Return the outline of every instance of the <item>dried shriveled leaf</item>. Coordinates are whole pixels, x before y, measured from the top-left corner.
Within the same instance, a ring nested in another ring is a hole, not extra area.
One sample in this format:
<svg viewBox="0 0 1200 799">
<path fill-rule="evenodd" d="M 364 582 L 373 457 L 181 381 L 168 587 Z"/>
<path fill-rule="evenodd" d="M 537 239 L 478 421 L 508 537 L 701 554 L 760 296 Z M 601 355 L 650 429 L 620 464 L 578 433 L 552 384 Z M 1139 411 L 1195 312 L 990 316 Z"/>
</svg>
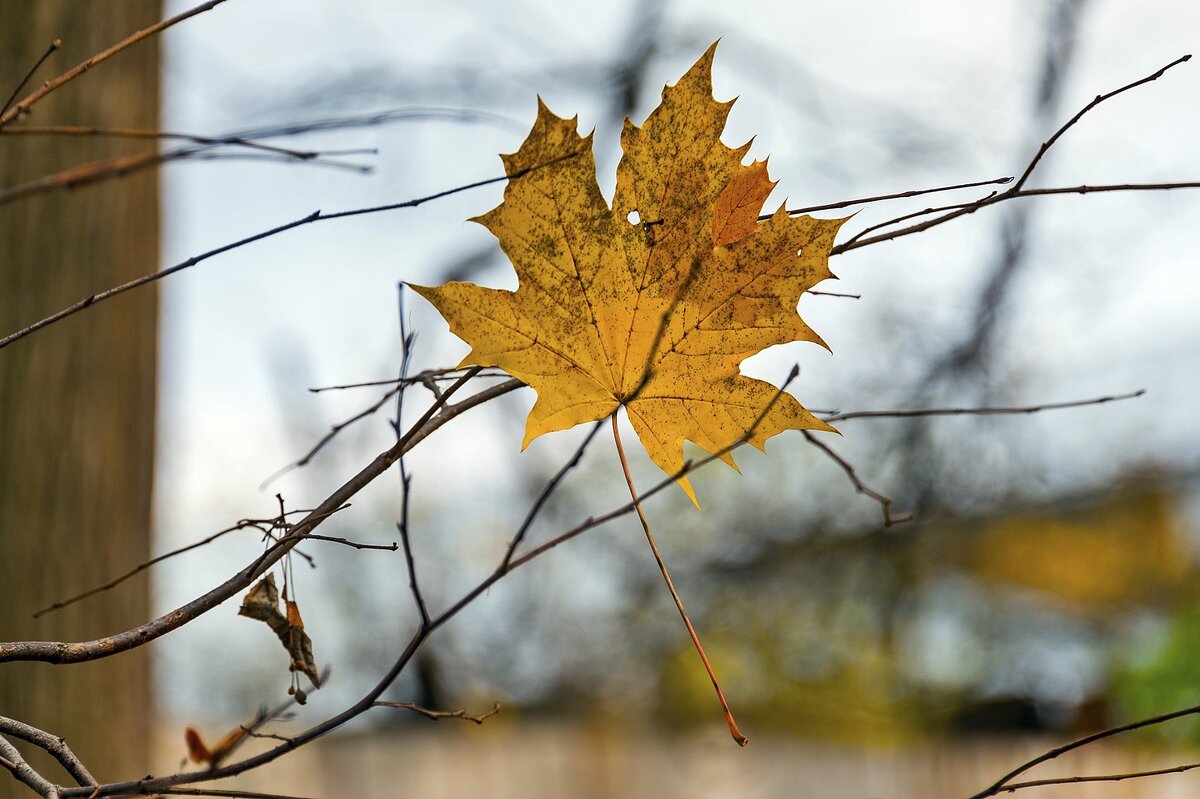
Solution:
<svg viewBox="0 0 1200 799">
<path fill-rule="evenodd" d="M 607 416 L 623 405 L 651 459 L 669 474 L 682 468 L 685 438 L 714 453 L 744 437 L 778 393 L 776 386 L 740 374 L 739 363 L 769 346 L 794 341 L 824 342 L 800 319 L 796 309 L 802 293 L 829 276 L 828 255 L 842 221 L 787 216 L 782 207 L 765 222 L 757 219 L 771 187 L 765 162 L 742 164 L 750 144 L 731 149 L 719 141 L 731 104 L 713 99 L 710 74 L 715 44 L 676 84 L 663 90 L 662 101 L 640 128 L 626 120 L 613 205 L 606 203 L 598 187 L 590 136 L 578 136 L 575 119 L 560 119 L 540 103 L 532 131 L 518 152 L 502 157 L 510 179 L 501 206 L 476 219 L 496 235 L 520 278 L 515 293 L 458 282 L 414 289 L 430 301 L 472 349 L 460 365 L 496 366 L 533 387 L 539 396 L 527 420 L 524 446 L 541 435 Z M 769 438 L 786 429 L 831 429 L 785 392 L 747 439 L 761 450 Z M 680 485 L 696 501 L 686 478 Z"/>
<path fill-rule="evenodd" d="M 207 746 L 198 730 L 194 727 L 188 725 L 185 729 L 185 741 L 188 751 L 188 757 L 194 763 L 205 763 L 211 766 L 216 766 L 244 739 L 247 734 L 246 730 L 240 727 L 235 728 L 228 733 L 215 745 L 211 749 Z"/>
<path fill-rule="evenodd" d="M 273 574 L 269 574 L 247 592 L 238 614 L 265 622 L 279 639 L 291 657 L 291 670 L 303 672 L 316 687 L 320 687 L 320 676 L 315 663 L 311 640 L 305 631 L 297 604 L 289 599 L 285 601 L 286 615 L 279 610 L 279 594 L 276 588 Z"/>
</svg>

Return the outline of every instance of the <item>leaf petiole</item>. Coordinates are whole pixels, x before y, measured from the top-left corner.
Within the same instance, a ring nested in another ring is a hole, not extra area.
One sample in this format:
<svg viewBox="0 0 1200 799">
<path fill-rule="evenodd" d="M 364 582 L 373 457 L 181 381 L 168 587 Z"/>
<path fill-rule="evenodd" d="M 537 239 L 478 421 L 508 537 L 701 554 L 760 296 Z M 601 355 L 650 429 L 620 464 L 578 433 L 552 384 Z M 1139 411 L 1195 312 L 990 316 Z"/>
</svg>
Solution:
<svg viewBox="0 0 1200 799">
<path fill-rule="evenodd" d="M 621 440 L 616 412 L 610 417 L 617 451 L 628 487 L 639 519 L 656 562 L 715 690 L 718 699 L 722 707 L 731 735 L 738 745 L 744 747 L 749 743 L 749 739 L 739 730 L 716 676 L 692 623 L 685 609 L 654 539 L 640 504 L 638 495 L 634 486 Z"/>
</svg>

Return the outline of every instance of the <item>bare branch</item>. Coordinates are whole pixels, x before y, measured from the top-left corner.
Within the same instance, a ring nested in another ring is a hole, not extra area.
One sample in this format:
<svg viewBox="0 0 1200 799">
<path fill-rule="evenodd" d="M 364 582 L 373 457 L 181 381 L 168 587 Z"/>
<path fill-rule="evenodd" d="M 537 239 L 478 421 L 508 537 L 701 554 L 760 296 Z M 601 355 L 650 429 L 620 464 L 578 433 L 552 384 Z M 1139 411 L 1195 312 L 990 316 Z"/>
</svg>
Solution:
<svg viewBox="0 0 1200 799">
<path fill-rule="evenodd" d="M 1114 727 L 1088 735 L 1066 744 L 1051 749 L 1019 766 L 985 789 L 973 795 L 968 799 L 984 799 L 1010 790 L 1009 784 L 1012 780 L 1040 764 L 1057 758 L 1062 755 L 1110 737 L 1143 728 L 1160 724 L 1191 715 L 1200 714 L 1200 705 L 1183 709 Z M 1161 772 L 1148 772 L 1147 776 L 1151 773 L 1170 773 L 1169 770 Z M 1124 779 L 1130 777 L 1119 775 L 1112 775 Z"/>
<path fill-rule="evenodd" d="M 942 206 L 928 207 L 921 210 L 908 213 L 864 228 L 842 244 L 847 249 L 852 249 L 854 244 L 869 233 L 915 218 L 945 211 L 961 209 L 986 202 L 997 196 L 998 191 L 993 191 L 978 200 L 965 203 L 961 202 Z"/>
<path fill-rule="evenodd" d="M 1035 787 L 1097 782 L 1112 782 L 1181 773 L 1200 768 L 1200 763 L 1192 763 L 1166 768 L 1107 775 L 1091 775 L 1054 778 L 1017 783 L 1010 783 L 1003 787 L 1003 793 L 1011 793 L 1018 790 Z"/>
<path fill-rule="evenodd" d="M 123 40 L 103 51 L 92 56 L 61 75 L 47 82 L 18 103 L 6 109 L 0 116 L 0 129 L 15 119 L 27 113 L 30 108 L 46 96 L 100 63 L 147 38 L 155 35 L 180 22 L 208 11 L 226 0 L 209 0 L 204 3 L 189 10 L 134 33 Z"/>
<path fill-rule="evenodd" d="M 373 706 L 408 710 L 435 721 L 443 719 L 460 719 L 473 722 L 481 726 L 486 719 L 499 713 L 501 709 L 500 703 L 494 703 L 492 709 L 478 715 L 469 715 L 465 709 L 460 709 L 453 711 L 434 711 L 412 703 L 383 701 L 376 701 Z"/>
<path fill-rule="evenodd" d="M 427 202 L 483 186 L 514 179 L 576 155 L 572 154 L 520 170 L 508 175 L 483 180 L 445 190 L 419 198 L 385 205 L 325 214 L 319 210 L 301 218 L 207 251 L 168 268 L 136 278 L 118 286 L 93 294 L 57 312 L 0 339 L 0 349 L 39 330 L 96 304 L 133 289 L 157 281 L 216 256 L 251 243 L 266 239 L 292 229 L 308 224 L 417 206 Z"/>
<path fill-rule="evenodd" d="M 468 367 L 454 367 L 456 368 L 428 369 L 414 375 L 401 379 L 393 378 L 319 387 L 311 387 L 306 390 L 312 393 L 320 393 L 328 391 L 401 384 L 409 385 L 431 381 L 451 381 L 457 379 Z M 488 377 L 509 377 L 506 373 L 498 371 L 490 371 L 482 370 L 475 376 L 479 378 Z"/>
<path fill-rule="evenodd" d="M 214 797 L 219 797 L 225 799 L 304 799 L 306 798 L 291 795 L 259 792 L 233 789 L 177 788 L 158 789 L 155 793 L 161 795 L 168 795 Z"/>
<path fill-rule="evenodd" d="M 416 564 L 410 537 L 409 510 L 411 491 L 411 478 L 406 469 L 405 461 L 402 455 L 398 463 L 401 497 L 401 510 L 400 519 L 396 526 L 402 542 L 410 589 L 418 611 L 422 629 L 430 625 L 430 617 L 426 603 L 419 586 Z M 397 308 L 402 350 L 397 386 L 395 418 L 390 422 L 399 441 L 403 414 L 403 402 L 406 388 L 412 384 L 407 382 L 416 332 L 408 332 L 404 301 L 404 283 L 399 283 L 397 287 Z M 434 386 L 433 395 L 440 400 L 441 392 Z M 478 374 L 479 370 L 475 368 L 474 373 Z"/>
<path fill-rule="evenodd" d="M 1010 183 L 1014 180 L 1012 176 L 1000 178 L 925 189 L 911 190 L 819 205 L 810 206 L 787 210 L 788 215 L 798 215 L 818 211 L 840 209 L 856 205 L 861 205 L 881 201 L 914 197 L 932 193 L 937 193 L 984 186 Z M 760 222 L 771 218 L 770 214 L 759 215 Z"/>
<path fill-rule="evenodd" d="M 104 128 L 84 126 L 36 126 L 23 125 L 0 129 L 0 135 L 16 135 L 69 136 L 179 141 L 212 146 L 227 146 L 242 147 L 285 156 L 297 160 L 311 160 L 323 155 L 375 155 L 379 151 L 374 148 L 328 151 L 290 149 L 252 140 L 243 136 L 231 135 L 214 137 L 179 132 L 123 128 Z"/>
<path fill-rule="evenodd" d="M 1132 392 L 1090 399 L 1012 407 L 938 408 L 899 410 L 857 411 L 842 413 L 836 413 L 822 417 L 824 422 L 832 422 L 868 418 L 898 418 L 971 415 L 1008 415 L 1031 414 L 1044 411 L 1098 405 L 1141 397 L 1147 392 L 1144 388 Z"/>
<path fill-rule="evenodd" d="M 814 290 L 810 289 L 805 292 L 812 295 L 822 296 L 841 297 L 839 298 L 861 299 L 862 295 L 836 292 Z"/>
<path fill-rule="evenodd" d="M 66 743 L 64 739 L 22 722 L 0 715 L 0 732 L 36 745 L 53 756 L 80 786 L 93 786 L 98 783 Z"/>
<path fill-rule="evenodd" d="M 1086 187 L 1087 191 L 1067 189 L 1037 190 L 1024 191 L 1025 184 L 1048 151 L 1058 140 L 1088 112 L 1101 103 L 1126 91 L 1158 79 L 1170 69 L 1191 59 L 1190 53 L 1175 60 L 1150 75 L 1102 95 L 1098 95 L 1058 129 L 1050 138 L 1045 141 L 1030 160 L 1019 179 L 1007 190 L 972 203 L 966 204 L 938 217 L 887 233 L 867 238 L 855 237 L 850 241 L 832 248 L 831 256 L 872 244 L 921 232 L 977 211 L 987 206 L 1019 197 L 1059 193 L 1085 193 L 1104 190 L 1100 187 Z M 1141 190 L 1161 189 L 1194 188 L 1200 185 L 1194 182 L 1160 184 L 1143 184 Z M 1114 191 L 1134 190 L 1134 184 L 1125 184 L 1106 189 Z"/>
<path fill-rule="evenodd" d="M 371 405 L 348 419 L 334 425 L 330 429 L 308 452 L 298 460 L 283 467 L 269 476 L 258 486 L 261 491 L 281 477 L 294 470 L 308 465 L 316 455 L 340 433 L 347 428 L 360 421 L 373 415 L 385 405 L 390 398 L 402 389 L 398 386 L 389 390 Z"/>
<path fill-rule="evenodd" d="M 313 533 L 307 533 L 299 537 L 306 540 L 312 540 L 336 543 L 359 550 L 385 551 L 394 552 L 400 548 L 396 542 L 387 545 L 362 543 L 351 540 L 345 538 L 322 535 Z"/>
<path fill-rule="evenodd" d="M 46 51 L 38 59 L 14 89 L 11 94 L 2 106 L 0 106 L 0 112 L 6 111 L 12 104 L 31 78 L 45 61 L 60 47 L 62 43 L 61 39 L 56 38 L 51 43 Z M 0 130 L 4 129 L 0 126 Z"/>
<path fill-rule="evenodd" d="M 207 545 L 232 532 L 245 529 L 256 529 L 267 533 L 267 525 L 276 525 L 276 519 L 243 519 L 238 522 L 199 541 L 176 549 L 153 558 L 140 564 L 113 580 L 66 599 L 57 602 L 34 613 L 33 617 L 38 618 L 46 614 L 70 605 L 94 595 L 111 589 L 141 572 L 161 562 L 176 556 Z M 313 513 L 312 509 L 291 511 L 287 515 Z M 350 507 L 349 503 L 333 510 L 334 513 Z"/>
<path fill-rule="evenodd" d="M 27 181 L 0 191 L 0 205 L 50 191 L 62 189 L 68 190 L 116 177 L 122 177 L 166 163 L 178 161 L 213 160 L 261 160 L 290 163 L 298 160 L 306 164 L 348 170 L 364 174 L 374 171 L 372 167 L 326 159 L 319 152 L 299 159 L 286 151 L 279 153 L 258 153 L 250 155 L 216 150 L 209 146 L 199 145 L 164 151 L 156 150 L 94 161 L 68 167 L 57 172 Z"/>
<path fill-rule="evenodd" d="M 507 569 L 516 552 L 545 503 L 558 487 L 567 474 L 579 464 L 586 450 L 603 424 L 603 420 L 597 420 L 592 428 L 571 457 L 550 480 L 535 500 L 522 523 L 508 546 L 501 564 L 501 569 Z"/>
<path fill-rule="evenodd" d="M 1104 94 L 1098 95 L 1058 129 L 1052 136 L 1043 143 L 1013 187 L 1014 191 L 1022 189 L 1042 159 L 1055 143 L 1087 113 L 1105 101 L 1139 86 L 1155 81 L 1172 68 L 1190 60 L 1191 54 L 1186 54 L 1147 76 Z"/>
<path fill-rule="evenodd" d="M 46 799 L 56 799 L 60 796 L 58 788 L 52 783 L 41 775 L 28 764 L 17 749 L 4 737 L 0 735 L 0 765 L 9 770 L 13 777 L 33 790 Z"/>
<path fill-rule="evenodd" d="M 897 524 L 911 521 L 913 517 L 911 513 L 893 515 L 891 507 L 895 500 L 867 486 L 858 476 L 854 467 L 845 459 L 805 429 L 803 433 L 808 442 L 820 450 L 841 467 L 854 486 L 858 493 L 866 495 L 880 504 L 883 515 L 883 523 L 886 528 Z"/>
</svg>

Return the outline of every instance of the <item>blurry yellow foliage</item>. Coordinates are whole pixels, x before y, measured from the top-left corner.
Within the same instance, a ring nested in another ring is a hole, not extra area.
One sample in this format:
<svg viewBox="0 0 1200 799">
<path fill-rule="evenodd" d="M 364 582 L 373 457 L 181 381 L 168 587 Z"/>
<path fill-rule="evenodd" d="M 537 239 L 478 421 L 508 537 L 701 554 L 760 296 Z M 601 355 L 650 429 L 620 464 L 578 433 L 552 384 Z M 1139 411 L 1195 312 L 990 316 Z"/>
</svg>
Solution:
<svg viewBox="0 0 1200 799">
<path fill-rule="evenodd" d="M 977 532 L 968 560 L 971 571 L 984 580 L 1035 589 L 1071 603 L 1086 605 L 1116 605 L 1166 600 L 1180 584 L 1187 570 L 1187 552 L 1181 523 L 1174 512 L 1171 496 L 1162 490 L 1119 494 L 1099 504 L 1056 512 L 1026 513 L 991 522 Z"/>
</svg>

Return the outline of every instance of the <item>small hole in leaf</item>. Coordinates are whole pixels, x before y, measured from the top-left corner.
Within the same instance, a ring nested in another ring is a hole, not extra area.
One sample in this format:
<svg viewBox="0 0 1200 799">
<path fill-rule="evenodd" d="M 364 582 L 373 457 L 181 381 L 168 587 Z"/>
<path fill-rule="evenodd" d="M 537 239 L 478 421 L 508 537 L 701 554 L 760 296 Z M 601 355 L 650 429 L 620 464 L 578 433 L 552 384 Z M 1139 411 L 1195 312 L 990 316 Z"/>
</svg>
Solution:
<svg viewBox="0 0 1200 799">
<path fill-rule="evenodd" d="M 628 214 L 627 219 L 631 225 L 638 225 L 640 222 L 640 215 L 637 210 L 633 210 Z"/>
</svg>

